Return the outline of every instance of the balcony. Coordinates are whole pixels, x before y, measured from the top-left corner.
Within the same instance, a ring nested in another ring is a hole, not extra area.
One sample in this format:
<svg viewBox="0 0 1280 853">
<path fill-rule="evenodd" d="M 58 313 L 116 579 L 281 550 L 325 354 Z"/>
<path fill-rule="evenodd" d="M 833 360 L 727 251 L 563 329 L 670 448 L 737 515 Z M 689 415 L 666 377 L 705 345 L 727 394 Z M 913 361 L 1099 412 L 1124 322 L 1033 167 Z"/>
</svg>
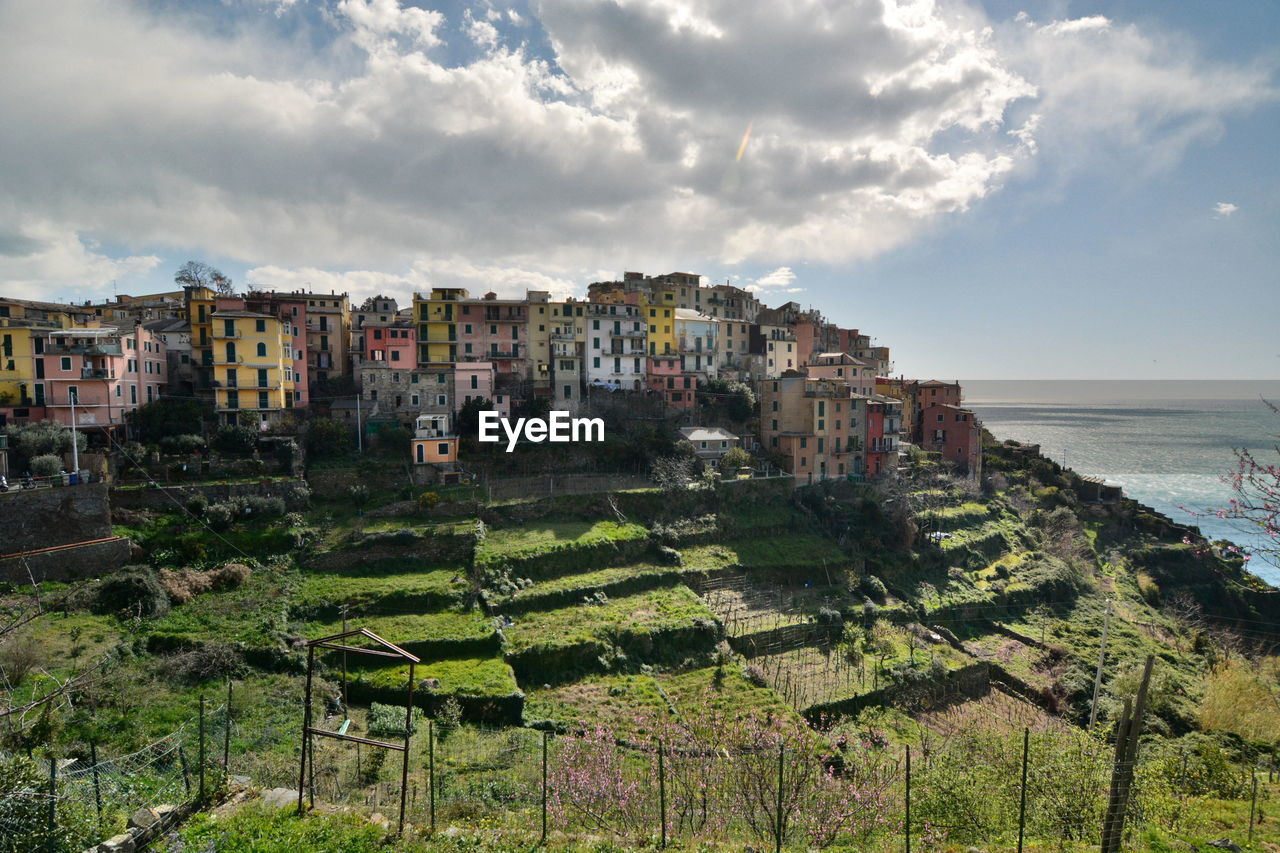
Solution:
<svg viewBox="0 0 1280 853">
<path fill-rule="evenodd" d="M 551 341 L 567 342 L 571 343 L 576 342 L 576 335 L 572 333 L 553 333 L 550 337 Z"/>
<path fill-rule="evenodd" d="M 61 345 L 50 343 L 45 349 L 45 354 L 54 355 L 80 355 L 117 356 L 122 355 L 121 347 L 118 343 L 78 344 Z"/>
<path fill-rule="evenodd" d="M 103 380 L 115 378 L 113 373 L 107 369 L 81 368 L 81 380 Z"/>
</svg>

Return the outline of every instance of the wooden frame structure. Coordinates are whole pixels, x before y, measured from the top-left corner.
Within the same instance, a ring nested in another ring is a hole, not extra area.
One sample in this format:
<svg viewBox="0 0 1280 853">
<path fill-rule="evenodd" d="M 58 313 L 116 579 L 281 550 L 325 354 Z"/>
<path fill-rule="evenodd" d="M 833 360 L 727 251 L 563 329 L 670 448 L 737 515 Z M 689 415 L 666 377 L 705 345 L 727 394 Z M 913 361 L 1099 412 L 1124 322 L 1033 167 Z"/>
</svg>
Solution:
<svg viewBox="0 0 1280 853">
<path fill-rule="evenodd" d="M 416 665 L 421 662 L 419 658 L 368 630 L 362 628 L 310 641 L 306 644 L 308 649 L 298 793 L 298 814 L 303 813 L 307 764 L 314 735 L 403 752 L 401 783 L 399 821 L 398 831 L 403 832 L 408 784 L 409 757 L 412 729 L 412 715 Z M 316 648 L 396 659 L 409 663 L 409 674 L 406 697 L 405 740 L 403 745 L 312 727 L 312 680 Z M 352 637 L 361 637 L 374 642 L 382 648 L 366 648 L 347 645 L 341 642 Z M 314 791 L 312 790 L 312 801 L 314 806 Z"/>
</svg>

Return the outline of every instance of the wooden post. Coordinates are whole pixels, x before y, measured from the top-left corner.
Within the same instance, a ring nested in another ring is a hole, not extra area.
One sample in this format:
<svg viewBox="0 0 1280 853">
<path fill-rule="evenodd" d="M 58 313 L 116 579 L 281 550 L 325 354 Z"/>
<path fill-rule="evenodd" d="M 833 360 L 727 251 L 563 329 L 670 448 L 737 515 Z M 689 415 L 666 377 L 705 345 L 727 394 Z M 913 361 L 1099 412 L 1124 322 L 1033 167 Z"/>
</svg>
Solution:
<svg viewBox="0 0 1280 853">
<path fill-rule="evenodd" d="M 1017 853 L 1022 853 L 1024 840 L 1026 805 L 1029 746 L 1029 727 L 1024 727 L 1024 745 L 1022 759 L 1022 768 L 1019 813 L 1019 825 L 1017 849 Z"/>
<path fill-rule="evenodd" d="M 1251 845 L 1255 823 L 1256 806 L 1258 783 L 1256 770 L 1256 766 L 1252 772 L 1252 790 L 1250 808 L 1249 826 L 1248 830 L 1247 843 Z"/>
<path fill-rule="evenodd" d="M 189 798 L 191 790 L 188 768 L 183 749 L 180 746 L 178 750 L 179 765 L 182 773 L 185 793 Z"/>
<path fill-rule="evenodd" d="M 784 826 L 783 819 L 783 797 L 785 758 L 785 745 L 779 745 L 776 815 L 775 853 L 780 853 L 783 839 Z"/>
<path fill-rule="evenodd" d="M 400 810 L 398 830 L 398 834 L 402 834 L 405 820 L 406 800 L 408 789 L 408 778 L 411 738 L 413 727 L 413 698 L 415 682 L 415 663 L 411 660 L 409 666 L 409 675 L 406 704 L 405 740 L 402 767 L 400 798 Z"/>
<path fill-rule="evenodd" d="M 428 752 L 429 785 L 430 830 L 431 834 L 435 834 L 436 824 L 436 777 L 435 772 L 434 747 L 433 720 L 428 720 Z"/>
<path fill-rule="evenodd" d="M 1146 660 L 1132 716 L 1125 715 L 1121 721 L 1127 725 L 1117 735 L 1116 762 L 1113 773 L 1102 847 L 1100 853 L 1118 853 L 1122 839 L 1129 798 L 1131 792 L 1139 740 L 1141 733 L 1149 689 L 1150 678 L 1155 656 L 1149 655 Z"/>
<path fill-rule="evenodd" d="M 46 850 L 52 853 L 56 850 L 56 812 L 57 790 L 57 762 L 56 757 L 49 755 L 50 769 L 49 792 L 48 832 L 46 838 Z"/>
<path fill-rule="evenodd" d="M 905 773 L 905 806 L 904 825 L 905 847 L 906 853 L 910 853 L 911 849 L 911 818 L 910 814 L 911 792 L 911 753 L 910 746 L 906 745 Z"/>
<path fill-rule="evenodd" d="M 205 749 L 206 736 L 205 727 L 205 698 L 202 693 L 199 698 L 199 723 L 198 754 L 199 798 L 202 803 L 206 798 L 205 777 L 206 754 Z"/>
<path fill-rule="evenodd" d="M 223 756 L 223 767 L 224 783 L 229 786 L 230 782 L 229 765 L 229 747 L 231 727 L 231 718 L 233 694 L 232 680 L 228 677 L 227 692 L 227 697 L 225 710 Z"/>
<path fill-rule="evenodd" d="M 102 804 L 99 775 L 98 761 L 96 751 L 96 742 L 93 738 L 89 740 L 90 752 L 97 818 L 97 826 L 100 836 L 103 832 L 102 821 Z"/>
<path fill-rule="evenodd" d="M 657 744 L 658 748 L 658 765 L 661 835 L 660 847 L 665 848 L 667 843 L 667 819 L 665 773 L 664 750 L 662 741 L 660 739 Z"/>
<path fill-rule="evenodd" d="M 308 647 L 307 674 L 305 683 L 301 751 L 298 785 L 298 814 L 301 815 L 304 809 L 304 789 L 306 780 L 307 748 L 310 739 L 309 730 L 311 723 L 312 685 L 312 679 L 314 660 L 314 647 Z"/>
<path fill-rule="evenodd" d="M 542 735 L 542 764 L 541 831 L 540 844 L 545 844 L 547 836 L 548 798 L 548 748 L 549 732 L 543 730 Z"/>
<path fill-rule="evenodd" d="M 1101 639 L 1099 655 L 1095 678 L 1088 729 L 1091 731 L 1096 723 L 1097 709 L 1105 657 L 1106 646 L 1113 606 L 1113 600 L 1108 599 L 1107 607 Z"/>
</svg>

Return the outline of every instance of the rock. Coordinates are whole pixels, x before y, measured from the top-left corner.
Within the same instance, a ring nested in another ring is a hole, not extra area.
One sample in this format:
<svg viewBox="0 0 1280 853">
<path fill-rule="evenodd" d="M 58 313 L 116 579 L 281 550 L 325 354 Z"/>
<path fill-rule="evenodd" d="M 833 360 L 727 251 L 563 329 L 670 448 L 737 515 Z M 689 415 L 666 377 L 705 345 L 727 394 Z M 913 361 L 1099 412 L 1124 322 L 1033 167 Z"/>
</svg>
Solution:
<svg viewBox="0 0 1280 853">
<path fill-rule="evenodd" d="M 425 690 L 438 690 L 440 687 L 440 682 L 438 678 L 431 677 L 421 679 L 418 685 L 418 689 Z"/>
<path fill-rule="evenodd" d="M 162 824 L 166 824 L 177 818 L 178 807 L 171 804 L 164 804 L 154 808 L 155 813 Z"/>
<path fill-rule="evenodd" d="M 128 829 L 138 828 L 143 829 L 148 829 L 157 823 L 161 819 L 155 810 L 148 808 L 142 808 L 134 812 L 128 820 L 127 825 Z"/>
<path fill-rule="evenodd" d="M 98 853 L 135 853 L 136 845 L 132 835 L 126 833 L 115 836 L 101 843 L 97 849 Z"/>
<path fill-rule="evenodd" d="M 388 829 L 390 825 L 390 820 L 384 815 L 379 812 L 375 812 L 369 819 L 369 822 L 378 826 L 384 829 Z"/>
<path fill-rule="evenodd" d="M 274 788 L 262 793 L 262 802 L 264 806 L 271 808 L 277 808 L 296 807 L 299 796 L 298 790 L 289 788 Z"/>
<path fill-rule="evenodd" d="M 1230 851 L 1233 853 L 1242 853 L 1242 849 L 1239 845 L 1227 838 L 1219 839 L 1207 842 L 1207 846 Z"/>
</svg>

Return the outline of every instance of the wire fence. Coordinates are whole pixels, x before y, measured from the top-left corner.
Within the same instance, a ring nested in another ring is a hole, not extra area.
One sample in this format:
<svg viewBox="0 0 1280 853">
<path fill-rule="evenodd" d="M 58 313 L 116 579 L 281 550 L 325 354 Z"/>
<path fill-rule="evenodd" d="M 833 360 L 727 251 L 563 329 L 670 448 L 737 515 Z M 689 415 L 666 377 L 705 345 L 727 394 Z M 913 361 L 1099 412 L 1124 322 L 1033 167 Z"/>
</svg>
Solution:
<svg viewBox="0 0 1280 853">
<path fill-rule="evenodd" d="M 44 851 L 48 853 L 83 850 L 124 831 L 131 816 L 142 809 L 153 809 L 162 805 L 181 806 L 206 800 L 223 787 L 231 757 L 227 748 L 234 725 L 225 705 L 198 713 L 169 734 L 129 754 L 103 759 L 94 743 L 86 744 L 86 755 L 75 758 L 42 757 L 34 760 L 0 754 L 0 787 L 7 792 L 0 797 L 0 851 Z"/>
<path fill-rule="evenodd" d="M 1064 845 L 1099 844 L 1109 819 L 1129 837 L 1152 824 L 1176 830 L 1197 797 L 1251 798 L 1250 819 L 1275 789 L 1266 770 L 1260 788 L 1236 767 L 1231 778 L 1205 786 L 1211 766 L 1203 755 L 1154 750 L 1129 762 L 1106 739 L 1075 729 L 1013 726 L 1013 719 L 922 734 L 911 747 L 891 743 L 869 727 L 824 733 L 711 708 L 696 720 L 649 718 L 627 732 L 585 725 L 559 734 L 525 728 L 486 729 L 415 720 L 405 792 L 406 821 L 423 833 L 452 826 L 501 828 L 533 837 L 586 834 L 649 845 L 733 840 L 766 849 L 809 849 L 839 843 L 867 849 L 905 844 L 920 851 L 948 844 L 980 843 L 1021 850 L 1023 838 Z M 124 756 L 52 761 L 0 756 L 0 782 L 11 792 L 0 798 L 0 851 L 76 853 L 124 830 L 130 814 L 144 808 L 212 800 L 230 775 L 245 776 L 256 786 L 298 791 L 298 770 L 278 748 L 276 764 L 261 763 L 253 733 L 235 724 L 225 705 L 192 718 L 168 735 Z M 315 737 L 302 800 L 394 816 L 402 798 L 400 755 L 361 744 Z M 335 713 L 316 724 L 365 734 L 360 722 Z M 285 744 L 300 733 L 280 730 L 272 735 Z M 12 784 L 19 763 L 27 769 L 21 784 Z"/>
</svg>

